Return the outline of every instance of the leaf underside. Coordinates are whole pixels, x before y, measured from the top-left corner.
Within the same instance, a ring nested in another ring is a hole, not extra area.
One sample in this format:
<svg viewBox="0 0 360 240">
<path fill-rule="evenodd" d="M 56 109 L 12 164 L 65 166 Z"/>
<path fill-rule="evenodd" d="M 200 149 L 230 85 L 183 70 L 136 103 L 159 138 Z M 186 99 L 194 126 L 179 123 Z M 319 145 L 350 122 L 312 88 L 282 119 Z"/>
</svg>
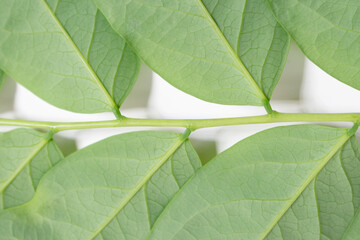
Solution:
<svg viewBox="0 0 360 240">
<path fill-rule="evenodd" d="M 216 157 L 203 167 L 189 140 L 180 134 L 157 132 L 136 132 L 114 136 L 87 147 L 65 158 L 49 135 L 34 130 L 20 129 L 0 134 L 0 239 L 97 239 L 152 239 L 156 240 L 179 239 L 193 240 L 230 239 L 357 239 L 360 234 L 360 150 L 356 138 L 349 135 L 348 130 L 312 125 L 299 125 L 269 129 L 239 142 Z M 6 73 L 45 100 L 59 107 L 76 112 L 103 112 L 118 109 L 134 85 L 139 68 L 139 61 L 132 49 L 155 71 L 176 87 L 194 96 L 210 102 L 243 105 L 262 105 L 264 100 L 269 99 L 280 77 L 288 53 L 289 37 L 280 24 L 285 28 L 308 57 L 330 74 L 356 89 L 360 89 L 360 9 L 359 1 L 291 0 L 268 0 L 279 22 L 274 19 L 266 0 L 95 0 L 99 10 L 91 0 L 0 0 L 0 69 L 0 87 Z"/>
<path fill-rule="evenodd" d="M 0 209 L 5 209 L 23 204 L 29 201 L 33 196 L 40 180 L 45 173 L 64 157 L 56 145 L 45 133 L 41 133 L 34 130 L 24 129 L 18 129 L 4 133 L 0 133 Z"/>
<path fill-rule="evenodd" d="M 150 239 L 262 239 L 266 237 L 270 239 L 321 239 L 340 239 L 343 234 L 347 238 L 346 232 L 359 234 L 359 230 L 352 222 L 357 219 L 356 214 L 359 210 L 360 197 L 360 158 L 358 144 L 353 136 L 350 140 L 346 130 L 319 126 L 305 125 L 299 126 L 280 127 L 268 130 L 245 139 L 219 155 L 197 172 L 196 176 L 183 187 L 154 225 Z"/>
<path fill-rule="evenodd" d="M 327 0 L 268 0 L 278 20 L 290 34 L 308 58 L 325 71 L 342 82 L 360 91 L 360 2 L 356 0 L 343 1 Z"/>
<path fill-rule="evenodd" d="M 79 151 L 67 157 L 46 174 L 39 184 L 34 198 L 26 204 L 19 207 L 6 210 L 0 213 L 0 235 L 6 239 L 111 239 L 143 239 L 149 232 L 151 227 L 170 200 L 187 180 L 201 165 L 199 158 L 189 142 L 178 134 L 155 132 L 134 132 L 109 138 Z"/>
<path fill-rule="evenodd" d="M 144 62 L 171 84 L 183 91 L 201 99 L 211 102 L 233 105 L 262 105 L 263 101 L 269 98 L 278 80 L 287 55 L 289 40 L 287 35 L 275 21 L 266 2 L 255 1 L 260 9 L 254 10 L 255 3 L 248 1 L 224 1 L 176 0 L 160 1 L 152 0 L 148 1 L 138 0 L 112 0 L 108 1 L 96 0 L 96 4 L 117 32 L 127 40 Z"/>
<path fill-rule="evenodd" d="M 0 19 L 0 66 L 7 74 L 46 101 L 58 107 L 76 112 L 93 113 L 98 112 L 113 111 L 118 108 L 131 89 L 136 79 L 139 67 L 139 60 L 122 38 L 115 33 L 91 0 L 51 0 L 47 1 L 43 0 L 1 0 Z"/>
<path fill-rule="evenodd" d="M 66 158 L 49 171 L 40 182 L 34 198 L 24 205 L 6 210 L 0 213 L 0 235 L 7 239 L 188 239 L 338 239 L 356 239 L 359 233 L 360 179 L 360 153 L 358 144 L 355 138 L 349 136 L 347 130 L 313 125 L 300 125 L 274 128 L 254 135 L 234 145 L 200 169 L 200 161 L 190 143 L 178 134 L 155 132 L 138 132 L 114 136 L 79 151 Z"/>
<path fill-rule="evenodd" d="M 270 233 L 267 239 L 357 239 L 360 233 L 360 228 L 355 225 L 354 221 L 359 221 L 360 201 L 360 154 L 358 142 L 354 136 L 343 145 L 343 146 L 332 158 L 329 162 L 319 174 L 309 185 Z"/>
<path fill-rule="evenodd" d="M 225 1 L 217 0 L 202 0 L 202 1 L 224 35 L 234 51 L 239 57 L 246 67 L 257 84 L 269 100 L 273 92 L 280 77 L 285 64 L 289 46 L 289 36 L 272 15 L 271 11 L 267 2 L 263 0 L 229 0 Z"/>
</svg>

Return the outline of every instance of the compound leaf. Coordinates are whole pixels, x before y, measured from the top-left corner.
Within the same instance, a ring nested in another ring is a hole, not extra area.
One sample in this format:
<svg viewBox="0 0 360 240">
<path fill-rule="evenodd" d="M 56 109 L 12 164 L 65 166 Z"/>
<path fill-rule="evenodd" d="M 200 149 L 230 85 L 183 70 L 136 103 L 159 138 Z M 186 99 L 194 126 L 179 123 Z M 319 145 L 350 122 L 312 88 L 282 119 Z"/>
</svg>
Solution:
<svg viewBox="0 0 360 240">
<path fill-rule="evenodd" d="M 38 184 L 41 178 L 49 169 L 63 158 L 63 156 L 61 152 L 48 134 L 39 132 L 34 130 L 24 129 L 19 129 L 8 132 L 0 133 L 0 209 L 3 209 L 23 204 L 30 200 L 33 196 L 36 190 Z"/>
<path fill-rule="evenodd" d="M 101 239 L 143 239 L 149 232 L 151 227 L 168 203 L 176 193 L 201 165 L 199 158 L 189 142 L 187 136 L 172 133 L 154 132 L 134 132 L 132 133 L 115 136 L 94 144 L 67 157 L 46 174 L 41 181 L 34 197 L 30 202 L 19 207 L 6 210 L 0 213 L 0 236 L 6 239 Z M 16 228 L 20 231 L 12 231 Z"/>
<path fill-rule="evenodd" d="M 331 0 L 269 0 L 272 8 L 278 20 L 290 34 L 308 58 L 329 74 L 346 84 L 360 90 L 360 2 L 357 0 L 341 1 Z"/>
<path fill-rule="evenodd" d="M 145 1 L 141 0 L 95 0 L 96 4 L 119 34 L 124 37 L 142 59 L 155 71 L 171 84 L 183 91 L 201 99 L 211 102 L 234 105 L 261 105 L 269 99 L 279 77 L 286 58 L 289 42 L 288 36 L 272 16 L 270 9 L 265 1 L 257 1 L 233 0 L 229 1 L 173 0 L 162 1 L 156 0 Z"/>
<path fill-rule="evenodd" d="M 47 0 L 1 0 L 0 19 L 0 66 L 7 74 L 43 99 L 54 105 L 71 111 L 89 113 L 112 111 L 117 112 L 120 105 L 132 87 L 136 78 L 139 67 L 139 61 L 124 40 L 115 33 L 91 0 Z"/>
<path fill-rule="evenodd" d="M 353 218 L 358 221 L 356 214 L 359 210 L 360 200 L 360 162 L 358 145 L 354 137 L 349 140 L 348 130 L 312 125 L 280 127 L 262 132 L 243 140 L 219 155 L 201 169 L 197 173 L 178 193 L 155 223 L 152 232 L 148 235 L 150 239 L 263 239 L 267 236 L 271 239 L 320 239 L 320 235 L 329 239 L 340 239 L 347 227 L 359 234 L 359 230 L 349 225 L 358 223 Z"/>
</svg>

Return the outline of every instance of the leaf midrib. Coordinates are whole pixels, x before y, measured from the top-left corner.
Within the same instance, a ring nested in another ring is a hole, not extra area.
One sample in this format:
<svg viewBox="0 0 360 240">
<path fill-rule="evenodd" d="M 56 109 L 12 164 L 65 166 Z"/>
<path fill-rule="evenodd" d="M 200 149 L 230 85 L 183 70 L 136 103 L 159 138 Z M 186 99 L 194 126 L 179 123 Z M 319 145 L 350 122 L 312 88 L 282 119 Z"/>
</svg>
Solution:
<svg viewBox="0 0 360 240">
<path fill-rule="evenodd" d="M 77 54 L 81 61 L 89 72 L 97 86 L 98 86 L 100 90 L 104 95 L 108 102 L 110 106 L 114 111 L 118 110 L 117 104 L 115 102 L 112 97 L 106 89 L 101 81 L 81 52 L 70 36 L 67 32 L 64 27 L 60 22 L 53 11 L 50 8 L 46 1 L 47 0 L 40 0 L 44 5 L 45 7 L 49 12 L 55 22 L 58 26 L 61 31 L 61 32 L 66 39 L 74 49 L 76 54 Z"/>
<path fill-rule="evenodd" d="M 188 138 L 185 138 L 181 136 L 179 136 L 177 141 L 173 144 L 165 154 L 161 156 L 159 161 L 153 166 L 135 186 L 132 191 L 131 191 L 126 195 L 124 199 L 108 218 L 93 232 L 91 234 L 87 239 L 90 240 L 94 239 L 119 213 L 131 200 L 136 194 L 150 179 L 155 173 L 170 157 L 185 141 Z"/>
<path fill-rule="evenodd" d="M 205 6 L 202 2 L 201 0 L 196 0 L 203 13 L 204 14 L 206 19 L 217 34 L 236 64 L 238 69 L 242 72 L 250 85 L 255 91 L 256 95 L 257 95 L 261 102 L 268 101 L 268 99 L 257 83 L 247 69 L 239 57 L 234 51 L 234 50 L 226 39 L 224 35 L 219 28 L 215 21 L 207 10 Z"/>
<path fill-rule="evenodd" d="M 319 173 L 332 158 L 339 150 L 350 138 L 352 136 L 349 136 L 347 132 L 339 139 L 339 140 L 330 151 L 327 155 L 322 158 L 324 160 L 320 162 L 320 163 L 312 172 L 309 176 L 300 187 L 287 203 L 273 220 L 263 233 L 259 238 L 260 239 L 264 239 L 271 231 L 297 199 L 300 195 L 307 187 L 311 182 Z"/>
<path fill-rule="evenodd" d="M 19 174 L 33 159 L 45 146 L 50 140 L 50 138 L 42 138 L 42 140 L 40 141 L 29 155 L 22 163 L 14 172 L 8 179 L 3 186 L 3 187 L 0 188 L 0 193 L 3 193 L 4 191 Z"/>
</svg>

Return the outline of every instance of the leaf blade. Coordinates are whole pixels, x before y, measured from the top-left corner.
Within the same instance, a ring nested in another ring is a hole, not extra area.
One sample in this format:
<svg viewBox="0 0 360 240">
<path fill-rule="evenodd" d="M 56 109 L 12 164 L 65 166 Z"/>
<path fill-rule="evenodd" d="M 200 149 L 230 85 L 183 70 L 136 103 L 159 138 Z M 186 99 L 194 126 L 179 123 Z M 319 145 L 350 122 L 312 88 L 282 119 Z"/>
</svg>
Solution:
<svg viewBox="0 0 360 240">
<path fill-rule="evenodd" d="M 33 196 L 40 178 L 44 175 L 44 173 L 63 158 L 61 151 L 57 147 L 55 143 L 46 134 L 37 132 L 37 131 L 25 129 L 19 129 L 4 133 L 0 133 L 0 163 L 2 167 L 0 175 L 1 182 L 0 180 L 1 209 L 7 208 L 23 204 L 31 199 Z"/>
<path fill-rule="evenodd" d="M 360 50 L 358 47 L 360 39 L 360 33 L 357 22 L 360 6 L 357 1 L 337 1 L 339 2 L 317 0 L 309 1 L 299 1 L 295 0 L 287 1 L 277 1 L 269 0 L 270 5 L 279 21 L 289 33 L 308 58 L 329 74 L 336 78 L 340 81 L 356 89 L 360 90 L 360 84 L 358 80 L 360 75 L 360 62 L 358 57 Z"/>
<path fill-rule="evenodd" d="M 349 137 L 345 129 L 334 129 L 317 126 L 292 126 L 271 129 L 253 136 L 244 141 L 240 142 L 233 147 L 218 156 L 199 171 L 195 177 L 185 186 L 164 212 L 155 225 L 149 239 L 206 239 L 211 237 L 245 239 L 258 239 L 267 235 L 267 234 L 301 193 L 299 189 L 304 189 L 320 169 L 331 157 L 328 153 L 334 153 Z"/>
<path fill-rule="evenodd" d="M 117 214 L 121 205 L 131 211 L 133 204 L 139 203 L 139 198 L 144 193 L 144 188 L 137 186 L 145 181 L 145 174 L 153 171 L 154 167 L 158 167 L 161 162 L 166 162 L 162 171 L 148 177 L 154 183 L 164 182 L 162 175 L 166 173 L 172 175 L 172 163 L 180 164 L 179 173 L 174 175 L 185 178 L 183 170 L 188 171 L 183 166 L 190 167 L 190 163 L 195 164 L 195 168 L 200 166 L 200 161 L 196 156 L 193 160 L 177 161 L 189 152 L 185 148 L 186 137 L 171 133 L 151 132 L 141 132 L 119 135 L 102 141 L 79 151 L 68 157 L 45 175 L 38 187 L 35 197 L 28 203 L 19 207 L 10 209 L 0 213 L 0 230 L 1 236 L 30 239 L 34 236 L 38 238 L 67 239 L 100 239 L 104 236 L 120 237 L 113 234 L 111 227 L 113 223 L 119 221 L 116 217 L 112 223 L 109 218 L 116 215 L 125 216 L 129 212 L 121 212 Z M 130 234 L 142 234 L 148 230 L 142 228 L 141 216 L 136 216 L 135 227 L 139 227 L 138 231 Z M 22 232 L 13 232 L 8 228 L 9 224 L 26 230 Z M 166 157 L 171 155 L 171 151 L 175 152 L 171 164 L 167 161 Z M 126 229 L 132 227 L 128 218 L 122 228 Z M 155 213 L 160 210 L 149 206 L 151 212 Z M 140 199 L 140 205 L 147 203 L 146 201 Z M 144 224 L 151 224 L 149 217 Z M 170 198 L 173 193 L 169 192 L 166 197 Z M 147 192 L 154 197 L 156 193 Z M 180 148 L 180 152 L 174 148 Z M 107 229 L 107 223 L 111 223 Z"/>
<path fill-rule="evenodd" d="M 355 240 L 359 235 L 360 219 L 359 215 L 360 209 L 359 207 L 352 221 L 349 225 L 349 226 L 346 230 L 346 231 L 342 237 L 342 239 L 344 239 Z"/>
<path fill-rule="evenodd" d="M 125 200 L 118 207 L 93 233 L 89 238 L 91 239 L 97 236 L 119 213 L 131 200 L 135 195 L 155 173 L 167 160 L 183 143 L 185 139 L 179 138 L 169 149 L 153 167 L 146 174 L 143 178 L 132 190 L 125 198 Z"/>
<path fill-rule="evenodd" d="M 67 30 L 77 26 L 64 26 L 45 0 L 30 1 L 26 0 L 7 2 L 2 9 L 2 23 L 0 27 L 1 34 L 0 43 L 0 66 L 13 78 L 43 99 L 54 105 L 71 111 L 89 113 L 111 111 L 118 112 L 119 95 L 116 103 L 110 94 L 93 68 L 80 50 L 79 46 L 84 44 L 81 39 L 75 43 Z M 133 79 L 125 83 L 130 90 L 137 75 L 138 67 L 138 59 L 130 59 L 135 65 L 135 69 L 129 69 L 128 73 L 134 70 Z M 114 49 L 113 56 L 105 57 L 104 60 L 112 59 L 119 55 L 119 43 L 114 43 L 104 48 Z M 91 9 L 92 2 L 88 1 L 75 2 L 83 7 L 74 9 Z M 98 31 L 95 35 L 108 39 L 112 31 L 109 27 L 104 34 Z M 63 6 L 66 1 L 56 1 L 56 7 Z M 86 16 L 81 20 L 90 21 Z M 51 7 L 55 7 L 54 3 L 50 2 Z M 82 18 L 79 12 L 76 17 Z M 126 91 L 119 94 L 127 95 Z M 38 16 L 42 17 L 39 23 Z"/>
<path fill-rule="evenodd" d="M 162 3 L 155 1 L 105 1 L 97 0 L 96 3 L 117 32 L 125 38 L 143 60 L 147 64 L 171 84 L 183 91 L 206 101 L 232 105 L 262 105 L 268 99 L 250 74 L 221 31 L 207 10 L 202 1 L 196 0 L 177 1 L 173 0 Z"/>
<path fill-rule="evenodd" d="M 123 39 L 117 33 L 113 31 L 106 19 L 91 0 L 69 1 L 59 0 L 54 11 L 57 17 L 72 38 L 72 41 L 78 46 L 81 53 L 90 69 L 94 71 L 94 73 L 104 92 L 106 92 L 117 107 L 119 107 L 131 90 L 134 84 L 139 71 L 139 61 L 137 57 Z M 83 16 L 85 14 L 91 16 Z M 93 23 L 89 26 L 87 25 Z"/>
<path fill-rule="evenodd" d="M 176 193 L 201 165 L 200 161 L 195 151 L 188 140 L 187 140 L 163 166 L 158 172 L 156 172 L 146 185 L 137 193 L 131 201 L 105 229 L 97 236 L 101 236 L 105 239 L 111 239 L 115 238 L 124 239 L 144 239 L 150 230 L 156 220 L 166 206 L 171 200 Z"/>
<path fill-rule="evenodd" d="M 359 230 L 355 227 L 353 230 L 352 224 L 356 221 L 360 203 L 359 178 L 360 161 L 359 146 L 355 137 L 353 137 L 348 140 L 340 151 L 336 153 L 303 194 L 302 198 L 298 199 L 292 206 L 292 210 L 286 213 L 277 225 L 281 232 L 281 236 L 275 237 L 274 231 L 268 235 L 266 239 L 278 239 L 299 238 L 300 235 L 304 238 L 345 239 L 348 231 L 354 230 L 354 234 Z M 301 229 L 296 227 L 302 225 Z"/>
<path fill-rule="evenodd" d="M 252 78 L 264 93 L 269 100 L 279 79 L 285 64 L 290 40 L 288 35 L 283 29 L 273 16 L 268 4 L 264 1 L 259 0 L 251 1 L 222 1 L 204 0 L 202 1 L 230 44 L 233 50 L 243 63 L 245 69 L 247 69 Z"/>
<path fill-rule="evenodd" d="M 203 4 L 202 0 L 197 0 L 198 3 L 203 13 L 212 27 L 216 32 L 219 37 L 223 43 L 236 64 L 243 74 L 257 94 L 259 98 L 264 102 L 265 98 L 264 94 L 257 84 L 256 82 L 250 74 L 246 67 L 245 67 L 243 63 L 230 45 L 226 38 L 212 17 L 207 10 L 205 5 Z"/>
</svg>

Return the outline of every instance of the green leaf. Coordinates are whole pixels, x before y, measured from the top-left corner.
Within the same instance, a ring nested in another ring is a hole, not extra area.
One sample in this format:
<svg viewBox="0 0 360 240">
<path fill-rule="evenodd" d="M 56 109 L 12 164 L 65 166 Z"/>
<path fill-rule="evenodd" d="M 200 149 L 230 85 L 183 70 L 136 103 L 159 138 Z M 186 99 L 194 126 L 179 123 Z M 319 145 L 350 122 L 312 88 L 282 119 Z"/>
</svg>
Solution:
<svg viewBox="0 0 360 240">
<path fill-rule="evenodd" d="M 34 198 L 25 205 L 3 211 L 0 215 L 0 236 L 6 239 L 94 239 L 143 239 L 149 232 L 152 225 L 170 200 L 176 193 L 201 165 L 200 161 L 190 143 L 186 140 L 187 136 L 172 133 L 154 132 L 133 132 L 112 137 L 97 143 L 72 154 L 58 164 L 43 177 L 38 187 Z"/>
<path fill-rule="evenodd" d="M 19 129 L 4 133 L 0 133 L 0 209 L 7 208 L 23 204 L 30 200 L 33 196 L 41 178 L 50 168 L 63 158 L 63 156 L 61 152 L 48 134 L 38 132 L 34 130 L 24 129 Z"/>
<path fill-rule="evenodd" d="M 269 100 L 273 91 L 281 75 L 286 59 L 289 48 L 290 39 L 288 35 L 273 16 L 267 2 L 263 0 L 229 0 L 225 1 L 217 0 L 201 0 L 204 4 L 222 32 L 231 46 L 233 50 L 239 57 L 257 84 Z"/>
<path fill-rule="evenodd" d="M 358 226 L 360 219 L 359 215 L 360 209 L 360 150 L 356 138 L 352 137 L 332 158 L 329 162 L 319 174 L 309 185 L 278 223 L 269 235 L 267 239 L 357 239 L 360 234 L 360 229 Z"/>
<path fill-rule="evenodd" d="M 281 29 L 272 16 L 270 10 L 264 1 L 223 1 L 215 6 L 218 1 L 184 0 L 169 0 L 165 1 L 151 0 L 95 0 L 97 5 L 107 18 L 115 30 L 124 37 L 142 59 L 155 71 L 171 84 L 183 91 L 201 99 L 211 102 L 234 105 L 261 105 L 268 100 L 278 79 L 286 57 L 289 40 L 286 33 Z M 253 10 L 258 2 L 258 10 Z M 207 8 L 211 10 L 212 15 L 208 12 Z M 245 6 L 247 2 L 252 2 Z"/>
<path fill-rule="evenodd" d="M 5 74 L 0 68 L 0 90 L 1 90 L 4 84 L 6 75 Z"/>
<path fill-rule="evenodd" d="M 131 89 L 136 79 L 139 67 L 139 60 L 122 38 L 115 33 L 91 0 L 47 0 L 1 0 L 0 19 L 0 67 L 10 76 L 43 99 L 54 105 L 71 111 L 89 113 L 112 111 L 117 112 L 120 105 Z"/>
<path fill-rule="evenodd" d="M 329 74 L 346 84 L 360 90 L 360 21 L 360 2 L 356 0 L 343 1 L 327 0 L 269 0 L 276 17 L 296 42 L 308 58 Z"/>
<path fill-rule="evenodd" d="M 349 240 L 354 240 L 358 239 L 358 238 L 360 234 L 360 211 L 359 207 L 356 213 L 356 214 L 352 220 L 344 234 L 342 239 Z"/>
<path fill-rule="evenodd" d="M 216 157 L 201 169 L 197 173 L 175 196 L 154 225 L 149 239 L 262 239 L 272 230 L 276 232 L 276 239 L 283 238 L 278 228 L 293 234 L 288 237 L 284 235 L 283 239 L 319 239 L 320 233 L 330 239 L 340 239 L 331 234 L 339 228 L 345 229 L 351 222 L 360 203 L 359 187 L 360 179 L 358 146 L 354 138 L 349 142 L 350 137 L 346 129 L 339 129 L 321 126 L 307 125 L 275 128 L 259 133 L 240 142 Z M 353 171 L 349 181 L 342 172 L 341 179 L 337 173 L 344 170 L 338 166 L 340 159 L 346 171 Z M 314 199 L 316 190 L 318 199 L 319 210 Z M 321 189 L 313 188 L 314 181 Z M 303 199 L 306 194 L 313 197 L 308 199 Z M 351 187 L 357 190 L 352 193 Z M 319 228 L 319 218 L 322 225 Z"/>
</svg>

